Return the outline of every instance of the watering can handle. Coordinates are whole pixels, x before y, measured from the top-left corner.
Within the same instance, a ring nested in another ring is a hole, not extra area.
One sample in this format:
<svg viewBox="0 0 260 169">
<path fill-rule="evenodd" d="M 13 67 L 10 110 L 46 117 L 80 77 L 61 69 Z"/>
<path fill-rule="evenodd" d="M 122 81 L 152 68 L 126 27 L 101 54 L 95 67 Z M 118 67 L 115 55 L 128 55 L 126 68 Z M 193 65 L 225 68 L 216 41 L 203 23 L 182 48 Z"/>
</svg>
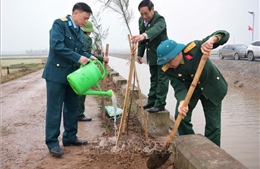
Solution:
<svg viewBox="0 0 260 169">
<path fill-rule="evenodd" d="M 101 68 L 102 72 L 101 72 L 101 79 L 103 79 L 105 76 L 106 75 L 106 71 L 104 65 L 99 60 L 89 60 L 89 63 L 92 62 L 95 64 L 95 63 L 98 63 L 100 65 L 100 68 Z M 81 65 L 80 67 L 86 66 L 85 65 Z M 86 64 L 87 65 L 87 64 Z"/>
<path fill-rule="evenodd" d="M 102 69 L 101 76 L 102 78 L 100 79 L 103 79 L 105 77 L 106 73 L 105 67 L 104 67 L 103 63 L 102 63 L 98 60 L 94 60 L 91 62 L 96 63 L 98 63 L 101 69 Z"/>
<path fill-rule="evenodd" d="M 207 55 L 203 55 L 201 59 L 196 72 L 193 80 L 186 95 L 183 105 L 184 107 L 187 106 L 196 87 L 200 77 L 201 73 L 208 58 L 208 56 Z M 176 119 L 175 122 L 174 126 L 168 138 L 166 145 L 166 147 L 169 147 L 179 126 L 181 121 L 183 117 L 179 114 Z"/>
</svg>

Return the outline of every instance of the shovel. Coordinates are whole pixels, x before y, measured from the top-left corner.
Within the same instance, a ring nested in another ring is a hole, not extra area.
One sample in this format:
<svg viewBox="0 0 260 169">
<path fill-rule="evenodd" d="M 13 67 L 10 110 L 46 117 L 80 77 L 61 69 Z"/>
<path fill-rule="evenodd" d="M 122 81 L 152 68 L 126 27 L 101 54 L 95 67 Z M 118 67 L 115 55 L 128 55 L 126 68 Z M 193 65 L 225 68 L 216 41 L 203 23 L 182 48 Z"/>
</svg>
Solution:
<svg viewBox="0 0 260 169">
<path fill-rule="evenodd" d="M 183 117 L 184 116 L 178 115 L 173 128 L 164 147 L 161 151 L 155 150 L 153 152 L 150 156 L 147 162 L 147 167 L 150 169 L 154 169 L 158 168 L 162 165 L 167 161 L 171 154 L 172 153 L 168 151 L 168 149 L 171 143 L 178 128 Z M 194 91 L 196 87 L 199 80 L 200 76 L 208 57 L 207 55 L 203 55 L 197 68 L 196 73 L 192 82 L 190 86 L 184 101 L 183 106 L 183 107 L 187 106 Z"/>
</svg>

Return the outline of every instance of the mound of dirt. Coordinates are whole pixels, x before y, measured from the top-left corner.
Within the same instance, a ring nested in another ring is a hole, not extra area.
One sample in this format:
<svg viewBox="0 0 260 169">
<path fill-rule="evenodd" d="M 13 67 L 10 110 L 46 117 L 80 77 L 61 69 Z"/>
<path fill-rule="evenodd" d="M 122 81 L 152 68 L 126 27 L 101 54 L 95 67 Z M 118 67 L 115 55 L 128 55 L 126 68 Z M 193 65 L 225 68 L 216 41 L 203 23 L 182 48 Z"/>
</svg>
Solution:
<svg viewBox="0 0 260 169">
<path fill-rule="evenodd" d="M 211 60 L 219 69 L 222 73 L 230 86 L 234 86 L 238 87 L 242 89 L 260 91 L 260 64 L 259 60 L 252 62 L 245 60 L 238 60 L 240 61 L 234 60 Z"/>
</svg>

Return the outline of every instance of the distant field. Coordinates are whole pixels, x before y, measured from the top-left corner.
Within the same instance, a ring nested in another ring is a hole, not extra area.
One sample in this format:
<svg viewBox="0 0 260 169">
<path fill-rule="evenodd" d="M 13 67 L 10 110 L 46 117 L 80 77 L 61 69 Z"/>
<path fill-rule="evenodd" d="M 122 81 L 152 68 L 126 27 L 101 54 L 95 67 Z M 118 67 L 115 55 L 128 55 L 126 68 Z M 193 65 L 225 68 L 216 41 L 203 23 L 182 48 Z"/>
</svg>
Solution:
<svg viewBox="0 0 260 169">
<path fill-rule="evenodd" d="M 47 57 L 39 56 L 21 56 L 23 57 L 11 56 L 5 57 L 1 56 L 0 62 L 1 60 L 1 72 L 0 72 L 3 77 L 9 74 L 13 74 L 17 72 L 24 72 L 25 75 L 26 73 L 27 72 L 31 72 L 32 70 L 41 68 L 45 64 Z M 2 79 L 1 79 L 2 81 L 4 80 Z"/>
<path fill-rule="evenodd" d="M 25 64 L 40 63 L 45 63 L 46 59 L 46 57 L 36 57 L 20 58 L 21 57 L 17 58 L 9 57 L 7 58 L 1 58 L 1 66 L 4 67 L 14 65 L 21 64 Z"/>
</svg>

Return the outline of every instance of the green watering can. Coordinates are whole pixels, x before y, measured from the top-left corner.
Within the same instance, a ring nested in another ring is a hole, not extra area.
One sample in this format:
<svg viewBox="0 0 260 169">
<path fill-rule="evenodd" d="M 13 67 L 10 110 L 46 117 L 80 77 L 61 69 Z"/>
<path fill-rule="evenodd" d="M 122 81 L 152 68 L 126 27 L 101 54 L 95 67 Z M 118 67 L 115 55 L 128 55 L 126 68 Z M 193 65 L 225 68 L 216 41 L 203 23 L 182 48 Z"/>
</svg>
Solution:
<svg viewBox="0 0 260 169">
<path fill-rule="evenodd" d="M 67 76 L 67 79 L 70 85 L 77 95 L 105 95 L 109 97 L 112 97 L 113 93 L 112 89 L 105 92 L 103 91 L 99 85 L 99 81 L 105 77 L 106 73 L 106 71 L 103 65 L 100 61 L 96 60 L 90 60 L 88 64 L 85 65 L 81 65 L 81 67 L 75 71 L 71 73 Z M 100 91 L 94 91 L 89 89 L 96 85 Z"/>
</svg>

